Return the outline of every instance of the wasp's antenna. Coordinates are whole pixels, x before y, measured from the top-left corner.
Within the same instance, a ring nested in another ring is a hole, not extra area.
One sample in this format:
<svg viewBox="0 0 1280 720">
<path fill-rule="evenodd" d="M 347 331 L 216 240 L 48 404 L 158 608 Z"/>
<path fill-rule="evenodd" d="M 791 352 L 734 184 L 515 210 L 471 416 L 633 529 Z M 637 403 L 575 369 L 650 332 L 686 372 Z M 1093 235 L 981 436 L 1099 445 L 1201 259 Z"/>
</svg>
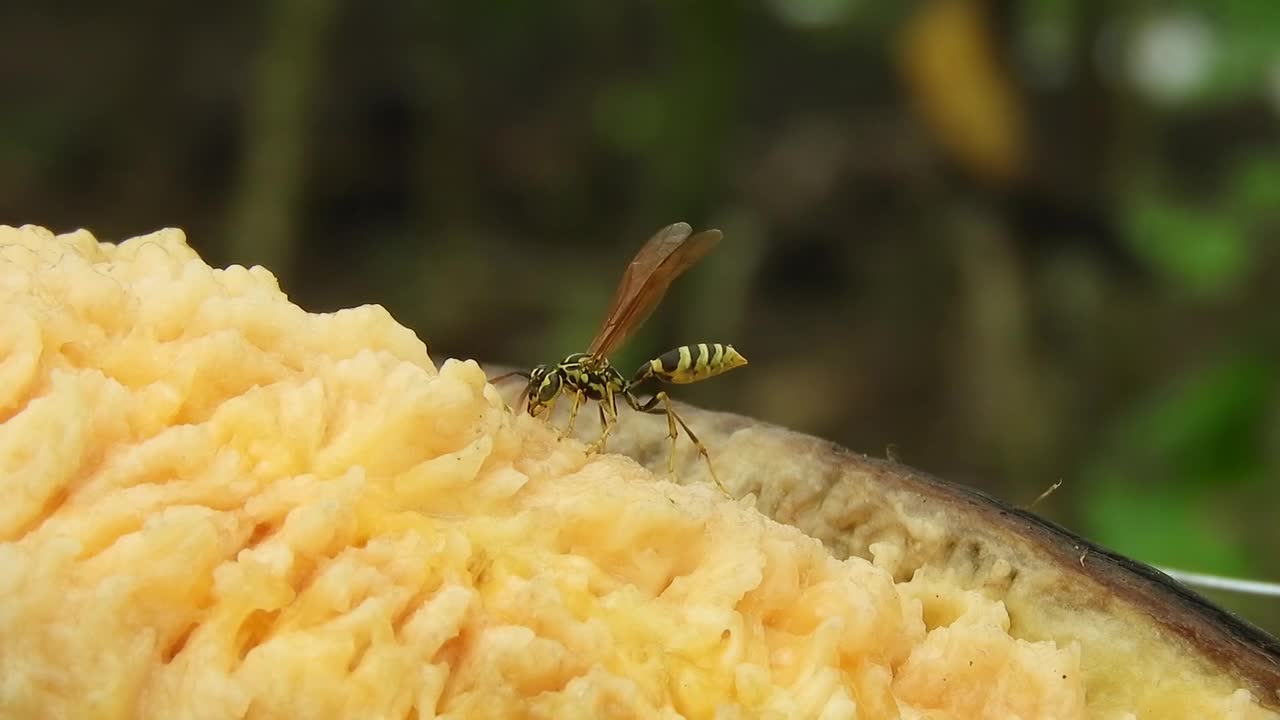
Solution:
<svg viewBox="0 0 1280 720">
<path fill-rule="evenodd" d="M 529 372 L 515 370 L 487 380 L 491 384 L 496 384 L 512 377 L 519 376 L 528 380 L 531 376 Z"/>
<path fill-rule="evenodd" d="M 530 385 L 528 381 L 532 378 L 530 372 L 516 370 L 508 372 L 488 380 L 490 384 L 497 384 L 510 378 L 518 376 L 525 379 L 526 383 L 514 407 L 517 414 L 523 411 L 524 405 L 530 391 Z"/>
</svg>

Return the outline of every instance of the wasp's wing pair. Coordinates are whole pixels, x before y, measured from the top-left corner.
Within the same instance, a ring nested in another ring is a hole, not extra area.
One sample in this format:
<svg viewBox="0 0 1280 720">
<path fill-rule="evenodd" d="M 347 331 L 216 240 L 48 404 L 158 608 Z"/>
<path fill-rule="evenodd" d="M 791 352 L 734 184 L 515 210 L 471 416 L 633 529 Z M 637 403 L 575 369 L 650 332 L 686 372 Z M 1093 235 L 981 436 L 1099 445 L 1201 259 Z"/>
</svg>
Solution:
<svg viewBox="0 0 1280 720">
<path fill-rule="evenodd" d="M 693 235 L 690 224 L 679 222 L 661 229 L 645 243 L 626 270 L 615 293 L 606 318 L 588 349 L 590 355 L 601 357 L 609 355 L 647 319 L 664 296 L 673 281 L 708 253 L 723 236 L 719 230 L 706 230 Z"/>
</svg>

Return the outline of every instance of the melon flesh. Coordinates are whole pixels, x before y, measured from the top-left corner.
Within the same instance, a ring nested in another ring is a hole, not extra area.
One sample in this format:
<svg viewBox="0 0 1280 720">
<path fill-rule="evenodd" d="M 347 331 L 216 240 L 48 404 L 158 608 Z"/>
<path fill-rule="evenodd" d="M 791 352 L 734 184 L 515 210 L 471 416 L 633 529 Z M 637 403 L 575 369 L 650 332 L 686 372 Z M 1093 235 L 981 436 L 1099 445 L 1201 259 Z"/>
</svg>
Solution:
<svg viewBox="0 0 1280 720">
<path fill-rule="evenodd" d="M 1275 718 L 1245 688 L 1207 688 L 1193 678 L 1153 677 L 1166 704 L 1124 707 L 1091 695 L 1077 642 L 1015 638 L 1004 602 L 956 583 L 947 570 L 924 568 L 895 582 L 891 548 L 881 560 L 835 559 L 819 541 L 705 485 L 674 485 L 620 455 L 592 455 L 539 420 L 512 413 L 476 363 L 449 359 L 437 366 L 423 343 L 378 305 L 313 315 L 292 304 L 264 268 L 210 269 L 173 229 L 109 245 L 82 231 L 58 236 L 42 229 L 0 227 L 0 629 L 0 717 L 187 718 L 931 718 Z"/>
</svg>

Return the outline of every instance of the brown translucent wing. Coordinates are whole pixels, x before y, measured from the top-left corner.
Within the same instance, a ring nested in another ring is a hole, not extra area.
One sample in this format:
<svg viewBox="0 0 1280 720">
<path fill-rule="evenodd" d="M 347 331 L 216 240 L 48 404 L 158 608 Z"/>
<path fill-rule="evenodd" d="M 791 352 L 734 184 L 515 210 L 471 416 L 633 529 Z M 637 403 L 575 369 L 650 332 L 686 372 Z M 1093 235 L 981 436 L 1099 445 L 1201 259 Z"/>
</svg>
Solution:
<svg viewBox="0 0 1280 720">
<path fill-rule="evenodd" d="M 626 270 L 615 293 L 608 315 L 587 352 L 595 356 L 606 356 L 626 339 L 653 311 L 675 279 L 709 252 L 722 237 L 720 230 L 707 230 L 691 235 L 692 229 L 687 223 L 679 222 L 661 229 L 645 243 Z"/>
</svg>

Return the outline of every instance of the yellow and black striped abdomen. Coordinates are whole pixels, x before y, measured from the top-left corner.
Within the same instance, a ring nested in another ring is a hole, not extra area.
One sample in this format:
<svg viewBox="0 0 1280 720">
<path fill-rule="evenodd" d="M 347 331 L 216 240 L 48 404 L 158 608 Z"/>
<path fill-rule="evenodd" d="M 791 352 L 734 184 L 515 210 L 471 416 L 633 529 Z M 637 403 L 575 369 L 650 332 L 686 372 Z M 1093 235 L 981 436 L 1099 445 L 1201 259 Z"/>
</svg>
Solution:
<svg viewBox="0 0 1280 720">
<path fill-rule="evenodd" d="M 700 343 L 678 347 L 643 365 L 637 373 L 634 382 L 639 382 L 652 377 L 668 383 L 683 384 L 697 382 L 748 364 L 746 359 L 730 345 L 717 343 Z"/>
</svg>

